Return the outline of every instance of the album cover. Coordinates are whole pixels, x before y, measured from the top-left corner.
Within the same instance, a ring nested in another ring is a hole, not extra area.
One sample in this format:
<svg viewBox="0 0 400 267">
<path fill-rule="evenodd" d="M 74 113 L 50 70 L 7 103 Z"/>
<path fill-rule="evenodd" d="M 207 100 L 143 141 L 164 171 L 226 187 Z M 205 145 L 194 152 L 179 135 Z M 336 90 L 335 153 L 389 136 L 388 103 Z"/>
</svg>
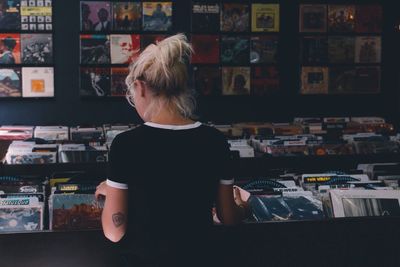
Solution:
<svg viewBox="0 0 400 267">
<path fill-rule="evenodd" d="M 129 68 L 111 68 L 111 96 L 123 96 L 123 98 L 126 94 L 127 88 L 125 81 L 129 73 Z"/>
<path fill-rule="evenodd" d="M 99 142 L 104 141 L 104 132 L 102 127 L 81 127 L 77 126 L 79 127 L 71 127 L 70 130 L 71 141 L 78 142 L 78 143 L 87 142 Z M 80 145 L 78 144 L 70 144 L 73 145 Z"/>
<path fill-rule="evenodd" d="M 301 62 L 304 64 L 326 64 L 328 61 L 328 39 L 325 37 L 304 37 L 301 41 Z"/>
<path fill-rule="evenodd" d="M 199 66 L 195 66 L 194 69 L 194 76 L 195 88 L 198 93 L 205 96 L 212 95 L 221 95 L 222 91 L 221 84 L 222 86 L 221 75 L 221 70 L 219 67 Z"/>
<path fill-rule="evenodd" d="M 136 60 L 140 53 L 140 35 L 133 34 L 135 35 L 110 35 L 111 47 L 111 64 L 129 64 Z"/>
<path fill-rule="evenodd" d="M 301 94 L 327 94 L 328 92 L 328 85 L 329 79 L 328 68 L 326 67 L 302 67 L 301 80 Z"/>
<path fill-rule="evenodd" d="M 118 2 L 113 4 L 113 12 L 114 18 L 113 25 L 113 29 L 117 31 L 137 31 L 141 30 L 142 14 L 142 7 L 140 2 Z"/>
<path fill-rule="evenodd" d="M 5 199 L 0 200 L 0 232 L 10 232 L 33 231 L 43 230 L 43 214 L 44 210 L 43 205 L 40 205 L 37 198 L 31 197 L 21 198 Z"/>
<path fill-rule="evenodd" d="M 382 6 L 380 5 L 357 5 L 356 8 L 356 23 L 355 28 L 356 32 L 361 33 L 378 33 L 382 32 L 383 15 Z"/>
<path fill-rule="evenodd" d="M 355 6 L 353 5 L 329 5 L 328 10 L 328 12 L 329 30 L 333 32 L 353 32 L 355 27 Z"/>
<path fill-rule="evenodd" d="M 252 32 L 279 32 L 280 26 L 280 8 L 279 4 L 252 4 Z"/>
<path fill-rule="evenodd" d="M 350 93 L 355 91 L 355 87 L 356 73 L 355 68 L 347 67 L 331 67 L 329 70 L 329 93 L 336 94 Z"/>
<path fill-rule="evenodd" d="M 172 28 L 172 15 L 173 9 L 172 2 L 143 2 L 143 31 L 170 31 Z"/>
<path fill-rule="evenodd" d="M 278 58 L 278 36 L 253 36 L 250 41 L 251 45 L 250 46 L 250 63 L 276 63 Z"/>
<path fill-rule="evenodd" d="M 110 64 L 110 42 L 109 35 L 80 35 L 81 45 L 80 47 L 81 51 L 81 64 Z"/>
<path fill-rule="evenodd" d="M 22 96 L 21 75 L 21 68 L 0 68 L 0 97 L 20 97 Z"/>
<path fill-rule="evenodd" d="M 358 36 L 355 40 L 355 62 L 358 63 L 380 63 L 381 61 L 381 37 L 365 36 Z"/>
<path fill-rule="evenodd" d="M 21 2 L 20 14 L 21 12 L 21 29 L 24 31 L 52 31 L 53 28 L 52 23 L 52 1 L 46 0 L 48 1 L 38 0 L 31 0 L 27 3 L 23 0 Z"/>
<path fill-rule="evenodd" d="M 0 65 L 3 64 L 20 64 L 21 62 L 20 34 L 8 33 L 1 33 L 0 36 Z"/>
<path fill-rule="evenodd" d="M 325 5 L 300 5 L 300 32 L 326 32 L 327 30 L 327 6 Z"/>
<path fill-rule="evenodd" d="M 22 79 L 23 97 L 54 97 L 54 69 L 51 67 L 22 67 Z"/>
<path fill-rule="evenodd" d="M 0 16 L 0 30 L 18 30 L 21 28 L 20 9 L 20 0 L 0 0 L 0 5 L 1 9 Z"/>
<path fill-rule="evenodd" d="M 380 93 L 381 73 L 380 67 L 357 67 L 356 70 L 356 79 L 355 86 L 356 92 L 361 93 Z"/>
<path fill-rule="evenodd" d="M 250 67 L 222 67 L 222 82 L 223 92 L 222 90 L 223 95 L 245 95 L 250 94 Z"/>
<path fill-rule="evenodd" d="M 22 59 L 22 63 L 27 64 L 53 64 L 53 39 L 51 34 L 21 34 Z"/>
<path fill-rule="evenodd" d="M 102 97 L 109 96 L 110 94 L 111 81 L 110 74 L 110 68 L 81 68 L 80 73 L 80 96 L 91 96 Z"/>
<path fill-rule="evenodd" d="M 329 37 L 328 42 L 328 49 L 329 59 L 330 63 L 354 63 L 355 59 L 355 38 L 353 37 Z"/>
<path fill-rule="evenodd" d="M 220 28 L 219 23 L 220 25 L 220 4 L 215 2 L 214 3 L 210 2 L 205 3 L 199 2 L 194 2 L 192 5 L 192 21 L 191 19 L 192 27 L 192 32 L 214 33 L 218 32 Z"/>
<path fill-rule="evenodd" d="M 103 32 L 112 30 L 111 23 L 112 25 L 111 3 L 102 1 L 81 1 L 81 31 L 99 31 Z"/>
<path fill-rule="evenodd" d="M 194 52 L 192 56 L 191 63 L 194 64 L 202 63 L 211 64 L 218 64 L 220 55 L 219 56 L 220 49 L 220 45 L 219 35 L 192 35 L 191 39 Z"/>
<path fill-rule="evenodd" d="M 14 153 L 16 154 L 11 153 L 8 157 L 7 164 L 14 165 L 26 164 L 30 165 L 37 164 L 52 164 L 57 163 L 57 159 L 56 154 L 55 152 L 42 153 L 32 152 L 24 152 L 22 153 Z"/>
<path fill-rule="evenodd" d="M 221 31 L 226 32 L 243 32 L 248 31 L 249 27 L 249 4 L 229 3 L 222 3 L 221 18 L 220 24 L 221 26 Z"/>
<path fill-rule="evenodd" d="M 221 45 L 221 63 L 226 64 L 230 64 L 245 65 L 249 64 L 250 57 L 249 38 L 242 36 L 222 36 Z"/>
<path fill-rule="evenodd" d="M 261 67 L 252 67 L 251 76 L 251 95 L 259 95 L 261 96 L 269 94 L 278 92 L 280 84 L 279 73 L 277 68 L 273 66 L 265 66 Z"/>
<path fill-rule="evenodd" d="M 153 35 L 143 34 L 145 35 L 141 35 L 141 50 L 143 51 L 148 45 L 152 44 L 156 44 L 161 41 L 168 37 L 167 35 L 163 35 L 161 34 L 157 35 Z"/>
<path fill-rule="evenodd" d="M 43 139 L 47 141 L 68 141 L 69 139 L 69 127 L 65 126 L 36 126 L 35 129 L 34 133 L 34 137 L 37 138 Z"/>
<path fill-rule="evenodd" d="M 104 146 L 89 146 L 82 144 L 64 144 L 60 145 L 59 152 L 59 163 L 90 163 L 103 162 L 107 162 L 108 158 L 108 149 Z"/>
</svg>

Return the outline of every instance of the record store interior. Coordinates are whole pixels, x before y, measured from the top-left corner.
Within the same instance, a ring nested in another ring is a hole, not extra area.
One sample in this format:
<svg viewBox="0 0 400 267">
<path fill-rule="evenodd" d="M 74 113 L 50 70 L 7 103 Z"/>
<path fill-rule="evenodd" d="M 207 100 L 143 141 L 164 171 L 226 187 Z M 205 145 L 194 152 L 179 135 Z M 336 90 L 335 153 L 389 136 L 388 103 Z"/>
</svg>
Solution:
<svg viewBox="0 0 400 267">
<path fill-rule="evenodd" d="M 397 1 L 368 0 L 7 0 L 0 0 L 0 266 L 9 267 L 78 267 L 143 266 L 120 256 L 134 244 L 125 236 L 147 220 L 151 238 L 164 238 L 163 229 L 196 235 L 201 224 L 189 219 L 200 218 L 196 208 L 208 207 L 203 218 L 211 241 L 202 248 L 192 246 L 196 256 L 182 266 L 193 266 L 202 257 L 206 266 L 247 266 L 400 266 L 397 242 L 400 236 L 400 7 Z M 153 266 L 180 266 L 165 263 L 161 245 L 147 246 Z M 171 187 L 173 201 L 157 201 L 159 188 L 148 189 L 150 185 Z M 167 250 L 183 261 L 183 253 L 177 246 Z M 138 210 L 132 200 L 145 202 Z M 184 167 L 175 163 L 178 159 L 190 164 Z M 160 182 L 148 182 L 152 176 L 157 175 Z M 213 256 L 206 256 L 214 247 L 218 248 Z M 146 166 L 154 166 L 155 171 L 145 172 Z M 193 176 L 177 181 L 182 175 Z"/>
</svg>

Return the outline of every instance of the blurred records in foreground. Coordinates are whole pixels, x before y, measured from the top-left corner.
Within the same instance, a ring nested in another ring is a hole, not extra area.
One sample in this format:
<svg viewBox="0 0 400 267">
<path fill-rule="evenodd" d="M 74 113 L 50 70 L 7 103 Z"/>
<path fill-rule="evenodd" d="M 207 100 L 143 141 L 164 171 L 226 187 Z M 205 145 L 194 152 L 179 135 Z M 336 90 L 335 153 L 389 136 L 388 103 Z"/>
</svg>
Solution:
<svg viewBox="0 0 400 267">
<path fill-rule="evenodd" d="M 219 28 L 220 22 L 220 4 L 215 2 L 205 2 L 207 3 L 199 2 L 194 2 L 192 6 L 192 32 L 210 33 L 214 33 L 219 32 L 220 26 Z"/>
<path fill-rule="evenodd" d="M 279 73 L 277 68 L 273 66 L 262 66 L 258 67 L 252 67 L 251 76 L 251 94 L 254 95 L 260 95 L 260 96 L 278 92 L 279 90 L 280 82 L 279 77 Z"/>
<path fill-rule="evenodd" d="M 0 71 L 0 97 L 22 97 L 22 89 L 21 72 L 21 68 L 1 68 Z"/>
<path fill-rule="evenodd" d="M 114 18 L 113 25 L 113 29 L 117 31 L 138 31 L 141 29 L 142 15 L 142 8 L 140 2 L 117 2 L 113 4 L 113 12 Z"/>
<path fill-rule="evenodd" d="M 248 31 L 249 27 L 249 4 L 231 3 L 222 3 L 221 22 L 221 32 L 243 32 Z"/>
<path fill-rule="evenodd" d="M 86 68 L 82 67 L 80 70 L 80 96 L 89 96 L 104 97 L 110 95 L 110 88 L 111 84 L 110 77 L 110 68 Z"/>
<path fill-rule="evenodd" d="M 325 5 L 301 5 L 300 8 L 300 32 L 326 32 L 327 30 L 327 6 Z"/>
<path fill-rule="evenodd" d="M 246 95 L 250 94 L 250 67 L 222 67 L 222 75 L 223 95 Z"/>
<path fill-rule="evenodd" d="M 221 81 L 221 71 L 220 67 L 206 66 L 195 66 L 194 69 L 194 73 L 195 87 L 198 94 L 206 96 L 213 95 L 221 95 L 222 92 L 221 87 L 222 82 Z"/>
<path fill-rule="evenodd" d="M 173 7 L 172 2 L 143 2 L 143 31 L 168 31 L 172 29 L 172 19 Z"/>
<path fill-rule="evenodd" d="M 280 8 L 279 4 L 252 4 L 252 32 L 279 32 L 280 28 Z"/>
<path fill-rule="evenodd" d="M 304 94 L 327 94 L 328 92 L 329 73 L 327 67 L 302 67 L 301 80 L 301 93 Z"/>
</svg>

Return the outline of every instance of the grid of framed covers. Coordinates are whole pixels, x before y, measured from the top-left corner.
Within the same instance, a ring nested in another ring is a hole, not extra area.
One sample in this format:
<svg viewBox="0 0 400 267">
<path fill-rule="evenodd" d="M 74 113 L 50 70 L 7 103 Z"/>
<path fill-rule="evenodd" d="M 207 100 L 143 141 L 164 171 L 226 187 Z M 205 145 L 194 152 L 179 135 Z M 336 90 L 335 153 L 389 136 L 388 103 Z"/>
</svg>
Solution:
<svg viewBox="0 0 400 267">
<path fill-rule="evenodd" d="M 255 1 L 192 1 L 191 28 L 192 34 L 191 38 L 195 53 L 192 59 L 194 78 L 194 85 L 199 95 L 207 96 L 214 95 L 264 95 L 279 92 L 278 48 L 280 25 L 280 5 L 276 3 L 252 3 Z"/>
<path fill-rule="evenodd" d="M 101 1 L 80 1 L 81 34 L 80 39 L 80 93 L 81 97 L 118 97 L 125 96 L 126 90 L 125 79 L 128 74 L 128 67 L 131 62 L 137 58 L 141 50 L 150 44 L 164 39 L 172 29 L 173 3 L 164 1 L 160 2 L 133 1 L 129 2 Z"/>
<path fill-rule="evenodd" d="M 382 8 L 380 4 L 348 5 L 304 4 L 299 7 L 300 27 L 300 59 L 301 65 L 300 94 L 374 94 L 380 92 L 381 77 L 382 19 Z"/>
<path fill-rule="evenodd" d="M 54 82 L 53 35 L 52 0 L 0 0 L 0 98 L 27 98 L 54 97 Z"/>
</svg>

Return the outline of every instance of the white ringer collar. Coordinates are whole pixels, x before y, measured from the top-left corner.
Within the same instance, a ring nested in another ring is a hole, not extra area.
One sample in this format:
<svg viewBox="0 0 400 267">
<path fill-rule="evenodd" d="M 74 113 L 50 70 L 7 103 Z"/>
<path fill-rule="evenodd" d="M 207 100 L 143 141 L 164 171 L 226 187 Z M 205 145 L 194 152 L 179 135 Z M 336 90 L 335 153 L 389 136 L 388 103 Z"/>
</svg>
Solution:
<svg viewBox="0 0 400 267">
<path fill-rule="evenodd" d="M 198 127 L 201 126 L 202 123 L 200 122 L 196 122 L 192 124 L 180 125 L 171 125 L 161 124 L 150 122 L 146 122 L 145 125 L 148 126 L 156 128 L 166 129 L 173 130 L 182 130 L 193 129 Z"/>
</svg>

